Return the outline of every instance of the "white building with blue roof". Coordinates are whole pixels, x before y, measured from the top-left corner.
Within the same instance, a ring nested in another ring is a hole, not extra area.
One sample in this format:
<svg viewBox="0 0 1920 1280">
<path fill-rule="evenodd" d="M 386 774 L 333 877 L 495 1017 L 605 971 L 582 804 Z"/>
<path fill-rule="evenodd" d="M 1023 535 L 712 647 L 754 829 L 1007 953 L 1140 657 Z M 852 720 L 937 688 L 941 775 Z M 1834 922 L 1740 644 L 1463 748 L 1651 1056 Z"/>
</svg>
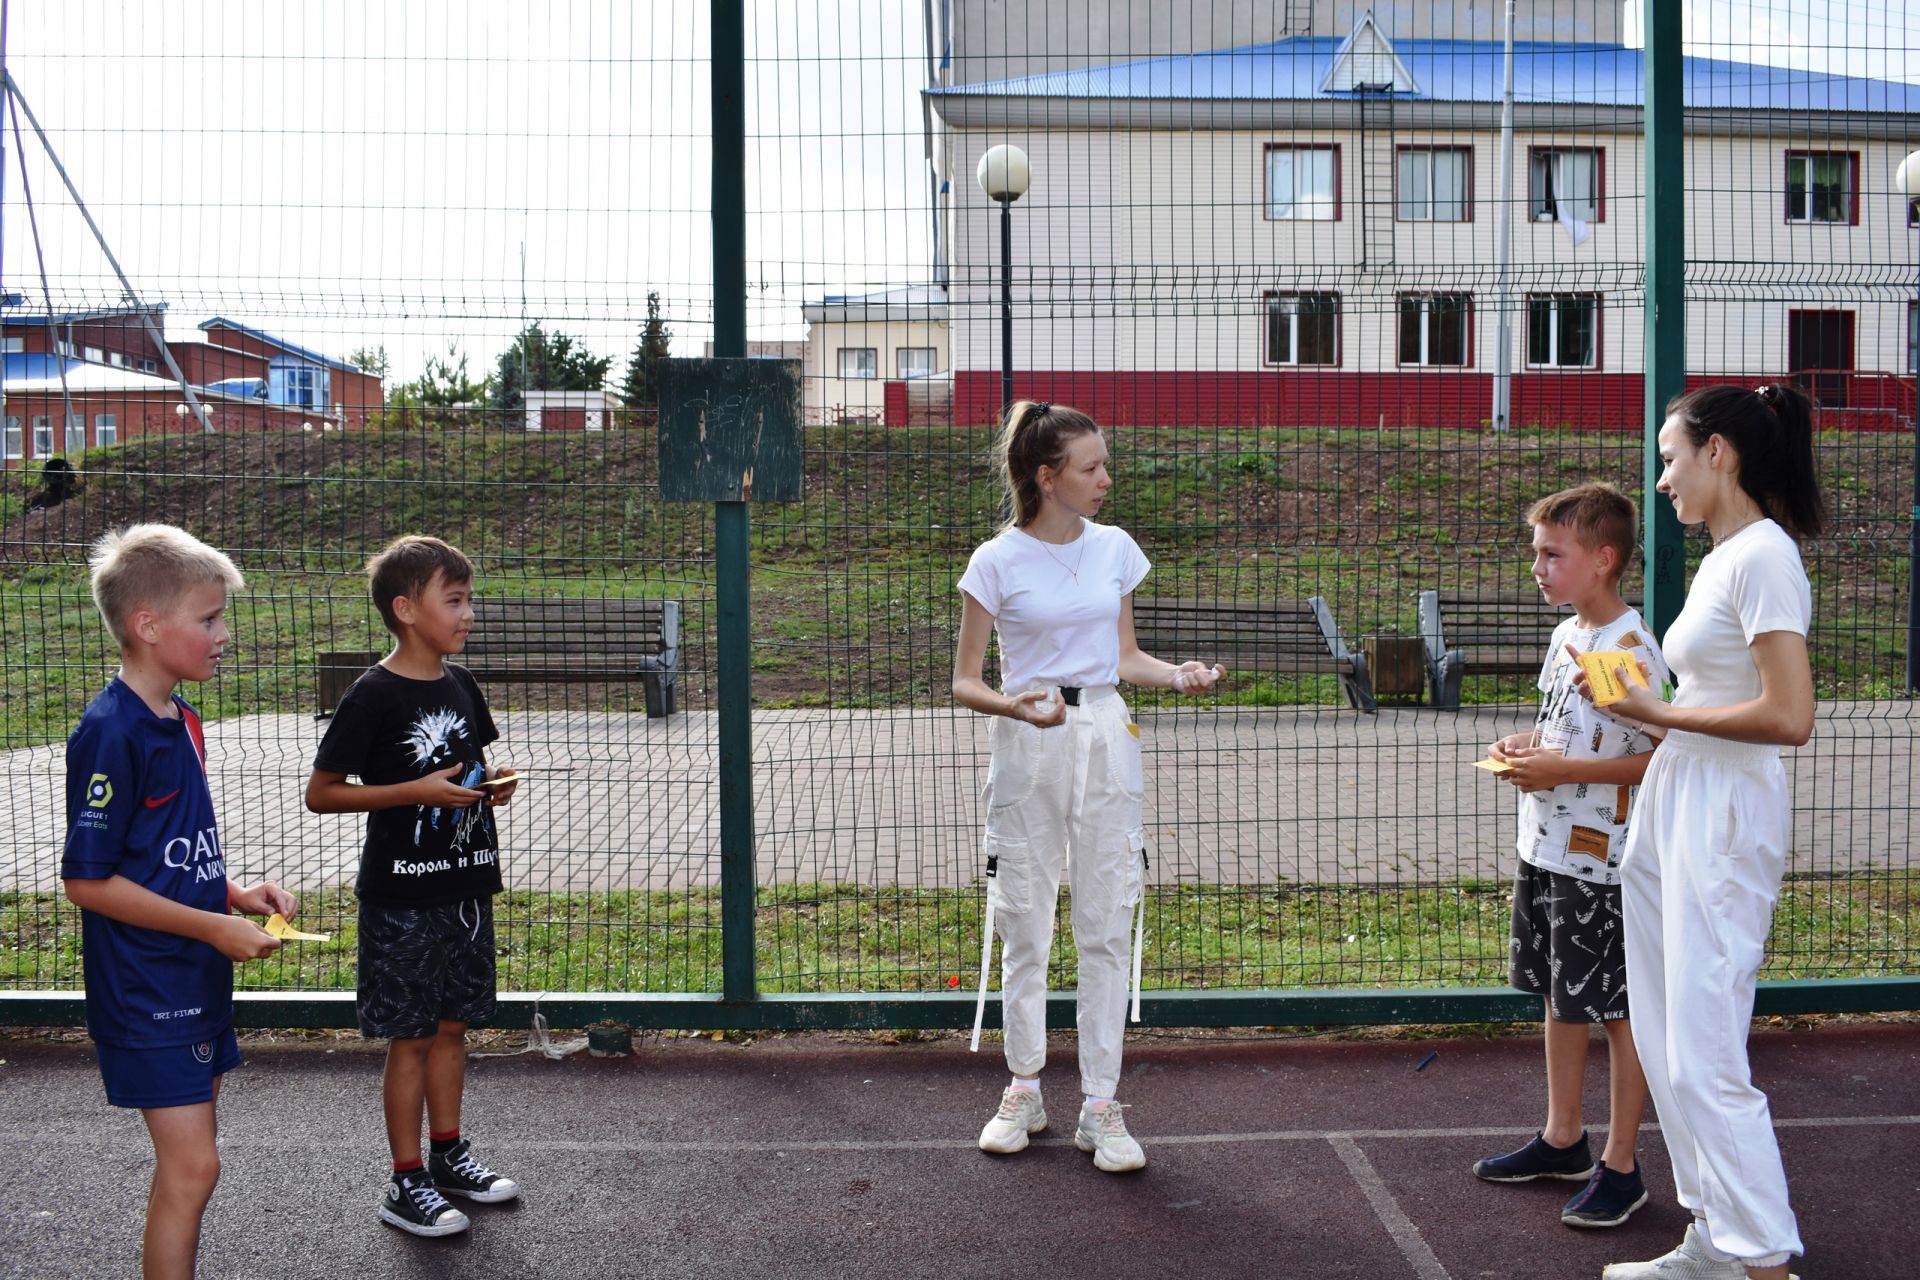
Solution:
<svg viewBox="0 0 1920 1280">
<path fill-rule="evenodd" d="M 1003 141 L 1028 152 L 1033 186 L 1013 208 L 1015 394 L 1072 403 L 1114 424 L 1472 427 L 1488 420 L 1502 314 L 1509 320 L 1515 425 L 1642 426 L 1643 51 L 1624 45 L 1623 5 L 1519 0 L 1513 59 L 1513 174 L 1501 183 L 1501 121 L 1506 60 L 1497 4 L 1197 3 L 1118 2 L 1076 30 L 1073 5 L 956 0 L 938 5 L 927 107 L 938 259 L 934 282 L 946 288 L 955 421 L 989 422 L 1000 412 L 1000 214 L 973 179 L 982 152 Z M 1912 413 L 1916 334 L 1914 212 L 1892 189 L 1897 163 L 1920 144 L 1920 86 L 1691 56 L 1685 59 L 1689 372 L 1698 380 L 1795 376 L 1815 390 L 1834 423 Z M 1501 215 L 1511 215 L 1511 250 L 1503 273 L 1498 250 Z M 1180 46 L 1222 32 L 1237 39 L 1213 49 Z"/>
</svg>

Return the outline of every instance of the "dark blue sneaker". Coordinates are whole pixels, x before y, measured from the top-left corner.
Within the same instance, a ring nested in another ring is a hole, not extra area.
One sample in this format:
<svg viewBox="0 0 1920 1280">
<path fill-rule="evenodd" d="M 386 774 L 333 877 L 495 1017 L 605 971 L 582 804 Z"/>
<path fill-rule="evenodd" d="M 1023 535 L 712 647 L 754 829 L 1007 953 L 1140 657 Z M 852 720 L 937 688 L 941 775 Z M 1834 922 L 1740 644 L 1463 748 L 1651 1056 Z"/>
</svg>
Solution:
<svg viewBox="0 0 1920 1280">
<path fill-rule="evenodd" d="M 1542 1177 L 1586 1181 L 1595 1174 L 1597 1167 L 1591 1156 L 1587 1134 L 1583 1132 L 1577 1142 L 1570 1147 L 1558 1148 L 1546 1143 L 1539 1134 L 1525 1146 L 1517 1151 L 1480 1160 L 1473 1167 L 1473 1173 L 1483 1180 L 1506 1183 L 1528 1182 Z"/>
<path fill-rule="evenodd" d="M 1565 1225 L 1584 1228 L 1607 1228 L 1623 1224 L 1633 1212 L 1647 1202 L 1648 1194 L 1638 1169 L 1624 1173 L 1613 1170 L 1601 1162 L 1590 1181 L 1563 1209 L 1562 1220 Z"/>
</svg>

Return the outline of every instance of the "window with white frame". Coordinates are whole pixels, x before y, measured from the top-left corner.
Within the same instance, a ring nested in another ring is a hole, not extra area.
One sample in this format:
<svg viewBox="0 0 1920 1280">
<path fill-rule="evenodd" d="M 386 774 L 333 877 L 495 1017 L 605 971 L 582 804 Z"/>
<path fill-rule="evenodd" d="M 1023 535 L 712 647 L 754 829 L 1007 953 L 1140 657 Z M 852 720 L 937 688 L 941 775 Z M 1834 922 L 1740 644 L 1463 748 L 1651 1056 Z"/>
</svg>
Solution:
<svg viewBox="0 0 1920 1280">
<path fill-rule="evenodd" d="M 317 366 L 297 361 L 276 359 L 269 364 L 269 398 L 272 403 L 323 410 L 329 407 L 327 371 Z"/>
<path fill-rule="evenodd" d="M 843 379 L 873 379 L 878 377 L 877 348 L 838 348 L 838 376 Z"/>
<path fill-rule="evenodd" d="M 930 377 L 937 372 L 937 362 L 936 349 L 932 347 L 905 347 L 896 349 L 897 377 L 907 379 Z"/>
<path fill-rule="evenodd" d="M 1537 367 L 1588 368 L 1598 365 L 1599 305 L 1597 294 L 1549 294 L 1530 296 L 1527 301 L 1528 311 L 1527 364 Z"/>
<path fill-rule="evenodd" d="M 1405 147 L 1400 150 L 1398 162 L 1396 216 L 1403 221 L 1465 221 L 1471 217 L 1470 148 L 1450 147 Z"/>
<path fill-rule="evenodd" d="M 30 420 L 31 425 L 33 456 L 44 459 L 53 453 L 53 429 L 50 415 L 33 415 Z"/>
<path fill-rule="evenodd" d="M 85 420 L 83 415 L 74 414 L 66 416 L 65 447 L 64 451 L 69 455 L 83 453 L 86 448 Z"/>
<path fill-rule="evenodd" d="M 1267 295 L 1267 316 L 1265 362 L 1271 365 L 1336 365 L 1340 362 L 1339 341 L 1339 294 L 1334 292 L 1308 292 L 1304 293 L 1271 293 Z"/>
<path fill-rule="evenodd" d="M 139 363 L 140 371 L 148 373 L 154 373 L 157 369 L 157 364 L 155 360 L 151 358 L 142 358 Z"/>
<path fill-rule="evenodd" d="M 1469 363 L 1471 314 L 1471 295 L 1460 293 L 1402 294 L 1399 300 L 1399 363 L 1406 365 L 1433 366 L 1463 366 Z"/>
<path fill-rule="evenodd" d="M 94 441 L 96 447 L 110 447 L 117 444 L 117 414 L 101 413 L 94 416 Z"/>
<path fill-rule="evenodd" d="M 123 353 L 118 351 L 108 352 L 108 360 L 111 365 L 123 368 L 127 367 L 129 362 L 127 356 Z"/>
<path fill-rule="evenodd" d="M 23 353 L 25 349 L 24 338 L 19 336 L 9 336 L 0 341 L 0 349 L 7 353 Z"/>
<path fill-rule="evenodd" d="M 1858 152 L 1789 151 L 1786 155 L 1786 219 L 1791 222 L 1848 223 L 1856 221 L 1858 178 Z"/>
<path fill-rule="evenodd" d="M 66 340 L 56 338 L 53 343 L 54 354 L 70 357 L 75 354 L 75 349 L 72 343 Z"/>
<path fill-rule="evenodd" d="M 18 459 L 22 457 L 22 421 L 20 417 L 7 414 L 4 425 L 4 440 L 2 446 L 5 459 Z"/>
<path fill-rule="evenodd" d="M 1598 148 L 1532 148 L 1530 155 L 1530 217 L 1536 221 L 1560 221 L 1563 216 L 1589 223 L 1603 220 L 1604 151 Z"/>
<path fill-rule="evenodd" d="M 105 361 L 105 354 L 102 348 L 95 346 L 85 346 L 85 359 L 90 362 L 101 363 Z"/>
<path fill-rule="evenodd" d="M 1266 153 L 1267 186 L 1266 217 L 1272 220 L 1337 220 L 1339 216 L 1338 184 L 1339 168 L 1337 146 L 1268 146 Z"/>
</svg>

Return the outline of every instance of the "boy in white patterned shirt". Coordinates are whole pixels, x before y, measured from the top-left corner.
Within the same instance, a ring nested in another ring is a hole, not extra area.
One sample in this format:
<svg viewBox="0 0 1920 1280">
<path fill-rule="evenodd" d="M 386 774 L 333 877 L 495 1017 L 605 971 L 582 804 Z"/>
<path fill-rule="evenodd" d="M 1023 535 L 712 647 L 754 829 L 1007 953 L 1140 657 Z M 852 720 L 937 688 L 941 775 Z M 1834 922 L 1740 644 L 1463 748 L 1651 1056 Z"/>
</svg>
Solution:
<svg viewBox="0 0 1920 1280">
<path fill-rule="evenodd" d="M 1489 1182 L 1523 1182 L 1545 1177 L 1582 1181 L 1587 1185 L 1562 1209 L 1562 1222 L 1577 1227 L 1618 1226 L 1647 1199 L 1634 1150 L 1647 1095 L 1628 1020 L 1619 866 L 1632 799 L 1659 740 L 1640 726 L 1601 714 L 1573 686 L 1580 652 L 1625 650 L 1649 670 L 1657 687 L 1668 679 L 1664 660 L 1640 616 L 1620 595 L 1619 582 L 1634 552 L 1637 515 L 1633 502 L 1612 485 L 1594 483 L 1552 494 L 1528 511 L 1535 553 L 1531 575 L 1549 603 L 1575 608 L 1553 633 L 1539 681 L 1542 699 L 1532 733 L 1508 735 L 1489 747 L 1489 756 L 1512 766 L 1505 778 L 1522 792 L 1509 977 L 1515 988 L 1545 997 L 1548 1120 L 1536 1138 L 1517 1151 L 1477 1161 L 1473 1172 Z M 1580 1113 L 1590 1024 L 1601 1024 L 1609 1042 L 1611 1121 L 1602 1160 L 1594 1163 Z"/>
</svg>

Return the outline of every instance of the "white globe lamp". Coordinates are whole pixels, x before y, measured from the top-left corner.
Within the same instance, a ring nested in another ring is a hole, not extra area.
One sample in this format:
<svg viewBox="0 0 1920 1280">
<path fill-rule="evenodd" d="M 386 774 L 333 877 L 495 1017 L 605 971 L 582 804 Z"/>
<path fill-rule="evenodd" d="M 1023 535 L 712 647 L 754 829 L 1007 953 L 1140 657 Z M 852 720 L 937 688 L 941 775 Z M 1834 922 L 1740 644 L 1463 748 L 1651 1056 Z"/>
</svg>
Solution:
<svg viewBox="0 0 1920 1280">
<path fill-rule="evenodd" d="M 976 171 L 976 178 L 981 188 L 990 199 L 1004 203 L 1009 203 L 1022 197 L 1030 187 L 1031 173 L 1028 157 L 1021 148 L 1006 143 L 991 147 L 983 154 Z"/>
</svg>

